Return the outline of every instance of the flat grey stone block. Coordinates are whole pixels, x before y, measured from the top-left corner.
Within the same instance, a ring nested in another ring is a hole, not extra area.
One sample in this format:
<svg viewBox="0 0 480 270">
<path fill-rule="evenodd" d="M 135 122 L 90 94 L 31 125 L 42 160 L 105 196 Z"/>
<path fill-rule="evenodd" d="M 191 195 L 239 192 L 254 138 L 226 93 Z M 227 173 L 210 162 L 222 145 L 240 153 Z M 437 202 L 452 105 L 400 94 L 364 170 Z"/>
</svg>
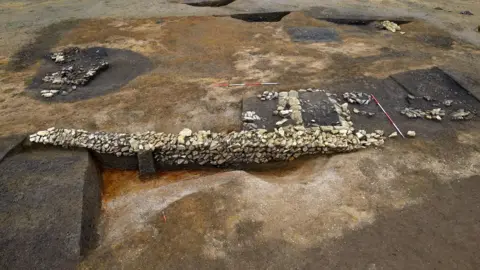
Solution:
<svg viewBox="0 0 480 270">
<path fill-rule="evenodd" d="M 154 175 L 156 172 L 155 162 L 153 157 L 153 153 L 150 151 L 146 151 L 137 154 L 138 161 L 139 175 L 142 178 L 148 177 Z"/>
</svg>

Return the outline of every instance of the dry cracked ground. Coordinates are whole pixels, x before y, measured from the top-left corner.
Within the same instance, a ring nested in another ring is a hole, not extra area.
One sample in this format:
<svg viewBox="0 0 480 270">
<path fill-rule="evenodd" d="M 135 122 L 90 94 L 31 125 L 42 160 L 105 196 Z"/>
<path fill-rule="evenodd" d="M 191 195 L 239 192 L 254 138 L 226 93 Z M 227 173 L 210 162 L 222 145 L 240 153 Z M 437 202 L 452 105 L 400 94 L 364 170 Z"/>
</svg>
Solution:
<svg viewBox="0 0 480 270">
<path fill-rule="evenodd" d="M 474 1 L 327 1 L 321 5 L 348 15 L 369 13 L 415 17 L 413 22 L 402 25 L 403 35 L 322 21 L 310 16 L 318 1 L 271 1 L 264 3 L 238 0 L 229 5 L 216 8 L 193 7 L 170 2 L 132 1 L 1 1 L 0 19 L 5 27 L 1 32 L 0 135 L 27 133 L 52 126 L 93 130 L 132 132 L 151 130 L 175 133 L 186 127 L 196 130 L 230 131 L 240 129 L 241 99 L 268 90 L 286 90 L 310 87 L 324 87 L 366 76 L 381 79 L 402 71 L 452 65 L 465 74 L 479 74 L 480 36 L 474 29 L 480 22 L 480 6 Z M 480 262 L 480 127 L 477 119 L 428 136 L 419 135 L 414 139 L 388 141 L 385 146 L 348 154 L 315 157 L 249 170 L 214 170 L 162 172 L 148 182 L 139 181 L 135 172 L 104 171 L 103 210 L 99 245 L 85 256 L 79 268 L 86 269 L 478 269 Z M 66 103 L 45 102 L 26 95 L 24 89 L 31 81 L 45 53 L 70 46 L 88 47 L 97 46 L 132 50 L 149 58 L 155 67 L 114 92 L 82 101 Z M 293 43 L 284 29 L 294 26 L 335 27 L 343 42 L 323 43 Z M 203 16 L 279 10 L 293 11 L 278 22 L 251 23 L 225 16 Z M 268 88 L 216 87 L 216 82 L 273 81 L 281 84 Z M 470 9 L 472 16 L 457 14 Z"/>
</svg>

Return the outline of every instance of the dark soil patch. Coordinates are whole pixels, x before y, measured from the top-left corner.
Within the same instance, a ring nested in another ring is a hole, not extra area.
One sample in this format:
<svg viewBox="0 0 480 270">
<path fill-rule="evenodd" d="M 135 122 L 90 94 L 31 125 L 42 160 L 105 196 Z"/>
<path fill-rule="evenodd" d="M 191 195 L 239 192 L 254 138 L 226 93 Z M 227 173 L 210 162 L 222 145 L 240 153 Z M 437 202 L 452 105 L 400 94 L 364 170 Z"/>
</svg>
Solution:
<svg viewBox="0 0 480 270">
<path fill-rule="evenodd" d="M 454 41 L 455 40 L 448 36 L 430 35 L 425 34 L 425 35 L 422 34 L 417 36 L 417 40 L 420 42 L 439 48 L 447 49 L 451 49 L 454 42 Z"/>
<path fill-rule="evenodd" d="M 355 91 L 374 95 L 404 133 L 409 130 L 413 130 L 424 137 L 433 138 L 454 132 L 463 123 L 456 121 L 450 121 L 450 114 L 454 111 L 463 108 L 473 112 L 478 111 L 480 103 L 464 89 L 449 77 L 438 69 L 434 68 L 425 70 L 415 70 L 397 74 L 382 80 L 367 77 L 346 83 L 332 85 L 324 88 L 329 92 L 337 93 L 339 103 L 344 103 L 342 93 Z M 384 114 L 373 101 L 367 105 L 349 104 L 352 119 L 357 129 L 374 130 L 378 129 L 383 130 L 388 134 L 395 131 Z M 429 110 L 435 108 L 443 108 L 446 112 L 446 117 L 441 121 L 421 119 L 410 119 L 400 113 L 406 106 L 424 110 Z M 372 116 L 353 113 L 353 107 L 361 112 L 376 113 Z M 448 107 L 441 103 L 447 99 L 453 100 L 452 105 Z M 412 93 L 419 98 L 414 100 L 408 99 L 407 95 Z M 426 95 L 432 96 L 432 101 L 427 101 L 422 97 Z"/>
<path fill-rule="evenodd" d="M 420 98 L 413 100 L 409 100 L 408 102 L 416 107 L 427 109 L 431 109 L 435 107 L 440 107 L 439 104 L 446 100 L 453 100 L 452 105 L 446 108 L 447 112 L 460 109 L 467 109 L 474 112 L 478 109 L 480 104 L 477 99 L 473 96 L 453 79 L 438 68 L 431 68 L 433 69 L 421 70 L 415 70 L 393 75 L 392 78 L 410 94 Z"/>
<path fill-rule="evenodd" d="M 320 20 L 325 20 L 334 23 L 338 24 L 357 25 L 367 25 L 373 22 L 379 21 L 383 21 L 387 20 L 399 24 L 399 25 L 408 23 L 413 21 L 415 19 L 412 17 L 401 16 L 383 15 L 379 15 L 372 12 L 364 13 L 366 12 L 360 12 L 354 9 L 350 10 L 320 7 L 314 7 L 310 9 L 305 11 L 305 14 L 313 18 Z"/>
<path fill-rule="evenodd" d="M 109 68 L 96 76 L 94 80 L 83 86 L 79 87 L 74 91 L 69 92 L 67 95 L 56 95 L 47 99 L 41 96 L 41 92 L 46 86 L 43 78 L 47 75 L 58 71 L 58 65 L 49 59 L 45 59 L 34 78 L 32 83 L 25 91 L 33 97 L 38 99 L 50 101 L 68 102 L 82 100 L 107 94 L 116 90 L 123 86 L 136 77 L 152 69 L 153 65 L 149 59 L 137 53 L 127 50 L 103 48 L 99 47 L 85 49 L 85 54 L 89 55 L 79 63 L 87 64 L 94 60 L 96 55 L 102 54 L 103 59 L 109 62 Z"/>
<path fill-rule="evenodd" d="M 339 37 L 336 31 L 332 28 L 310 27 L 290 27 L 292 28 L 287 28 L 287 32 L 290 36 L 293 41 L 298 42 L 328 42 L 339 41 Z"/>
<path fill-rule="evenodd" d="M 231 15 L 230 17 L 248 22 L 278 22 L 282 20 L 282 18 L 291 13 L 289 12 L 272 12 L 270 13 L 259 13 L 243 14 L 239 14 Z"/>
<path fill-rule="evenodd" d="M 49 53 L 50 49 L 60 40 L 63 34 L 67 32 L 73 28 L 78 24 L 79 20 L 71 20 L 67 21 L 64 21 L 52 24 L 40 30 L 37 34 L 37 36 L 34 41 L 22 47 L 18 52 L 14 54 L 7 66 L 7 70 L 15 71 L 19 71 L 23 70 L 36 62 Z"/>
<path fill-rule="evenodd" d="M 192 6 L 201 7 L 215 7 L 224 6 L 229 4 L 235 1 L 236 0 L 183 0 L 182 3 L 185 4 Z"/>
<path fill-rule="evenodd" d="M 405 20 L 385 19 L 381 20 L 377 20 L 373 18 L 371 19 L 359 19 L 351 18 L 353 19 L 347 18 L 328 18 L 324 20 L 326 21 L 337 24 L 344 25 L 356 25 L 363 26 L 372 24 L 379 21 L 383 21 L 387 20 L 395 23 L 398 25 L 406 24 L 412 21 Z"/>
<path fill-rule="evenodd" d="M 339 239 L 332 240 L 330 244 L 312 249 L 305 254 L 308 262 L 304 269 L 477 269 L 480 264 L 479 244 L 480 240 L 480 210 L 478 206 L 480 202 L 480 177 L 476 176 L 467 179 L 463 179 L 447 184 L 436 184 L 432 192 L 427 196 L 422 204 L 397 211 L 391 211 L 378 216 L 373 224 L 362 229 L 349 232 Z"/>
<path fill-rule="evenodd" d="M 305 92 L 299 93 L 299 97 L 303 111 L 302 116 L 305 127 L 311 127 L 315 125 L 325 126 L 326 125 L 339 125 L 339 117 L 333 105 L 329 100 L 326 94 L 322 92 Z M 278 103 L 278 99 L 268 100 L 261 101 L 257 96 L 243 99 L 242 104 L 242 115 L 248 111 L 254 111 L 261 119 L 254 122 L 258 128 L 263 128 L 272 131 L 277 127 L 275 123 L 285 118 L 275 114 L 274 116 L 273 111 L 277 110 Z M 287 117 L 288 121 L 281 126 L 293 125 L 294 121 Z"/>
<path fill-rule="evenodd" d="M 302 116 L 305 127 L 322 126 L 334 126 L 340 124 L 340 120 L 337 112 L 333 104 L 324 92 L 306 92 L 302 93 L 299 93 L 299 97 L 303 111 Z"/>
</svg>

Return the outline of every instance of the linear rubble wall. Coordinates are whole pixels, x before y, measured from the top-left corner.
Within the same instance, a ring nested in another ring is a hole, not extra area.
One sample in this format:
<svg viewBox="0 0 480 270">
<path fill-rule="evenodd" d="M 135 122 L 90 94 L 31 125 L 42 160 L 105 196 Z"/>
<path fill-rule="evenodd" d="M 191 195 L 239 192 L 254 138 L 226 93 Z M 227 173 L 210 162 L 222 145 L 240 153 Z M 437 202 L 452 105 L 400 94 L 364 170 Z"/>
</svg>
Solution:
<svg viewBox="0 0 480 270">
<path fill-rule="evenodd" d="M 30 135 L 30 142 L 67 147 L 86 148 L 101 156 L 105 154 L 116 157 L 120 160 L 135 158 L 137 154 L 149 151 L 153 152 L 155 160 L 159 166 L 166 165 L 207 165 L 222 166 L 245 163 L 265 163 L 271 161 L 283 161 L 292 160 L 304 155 L 319 154 L 329 154 L 355 151 L 372 145 L 376 146 L 383 145 L 385 138 L 382 130 L 368 134 L 364 131 L 357 131 L 348 125 L 340 126 L 327 126 L 307 128 L 300 126 L 281 127 L 270 133 L 262 129 L 225 133 L 216 133 L 208 131 L 193 132 L 187 128 L 178 134 L 159 133 L 151 132 L 127 134 L 123 133 L 91 132 L 83 130 L 52 128 Z M 119 168 L 122 169 L 132 169 L 131 163 L 129 168 Z M 123 166 L 121 160 L 118 166 Z"/>
</svg>

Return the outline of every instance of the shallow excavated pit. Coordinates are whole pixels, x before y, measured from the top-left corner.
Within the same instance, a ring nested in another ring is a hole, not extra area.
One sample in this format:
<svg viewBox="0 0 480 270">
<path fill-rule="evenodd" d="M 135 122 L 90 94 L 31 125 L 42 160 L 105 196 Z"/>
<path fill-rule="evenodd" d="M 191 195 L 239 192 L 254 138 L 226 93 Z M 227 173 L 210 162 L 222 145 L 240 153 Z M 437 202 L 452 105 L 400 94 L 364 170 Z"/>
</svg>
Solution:
<svg viewBox="0 0 480 270">
<path fill-rule="evenodd" d="M 199 7 L 216 7 L 225 6 L 235 1 L 236 0 L 180 0 L 181 3 L 192 6 Z M 177 3 L 180 1 L 172 1 Z"/>
<path fill-rule="evenodd" d="M 284 12 L 280 12 L 260 13 L 240 14 L 231 15 L 230 17 L 248 22 L 277 22 L 281 21 L 283 17 L 287 16 L 291 12 L 288 11 Z"/>
</svg>

